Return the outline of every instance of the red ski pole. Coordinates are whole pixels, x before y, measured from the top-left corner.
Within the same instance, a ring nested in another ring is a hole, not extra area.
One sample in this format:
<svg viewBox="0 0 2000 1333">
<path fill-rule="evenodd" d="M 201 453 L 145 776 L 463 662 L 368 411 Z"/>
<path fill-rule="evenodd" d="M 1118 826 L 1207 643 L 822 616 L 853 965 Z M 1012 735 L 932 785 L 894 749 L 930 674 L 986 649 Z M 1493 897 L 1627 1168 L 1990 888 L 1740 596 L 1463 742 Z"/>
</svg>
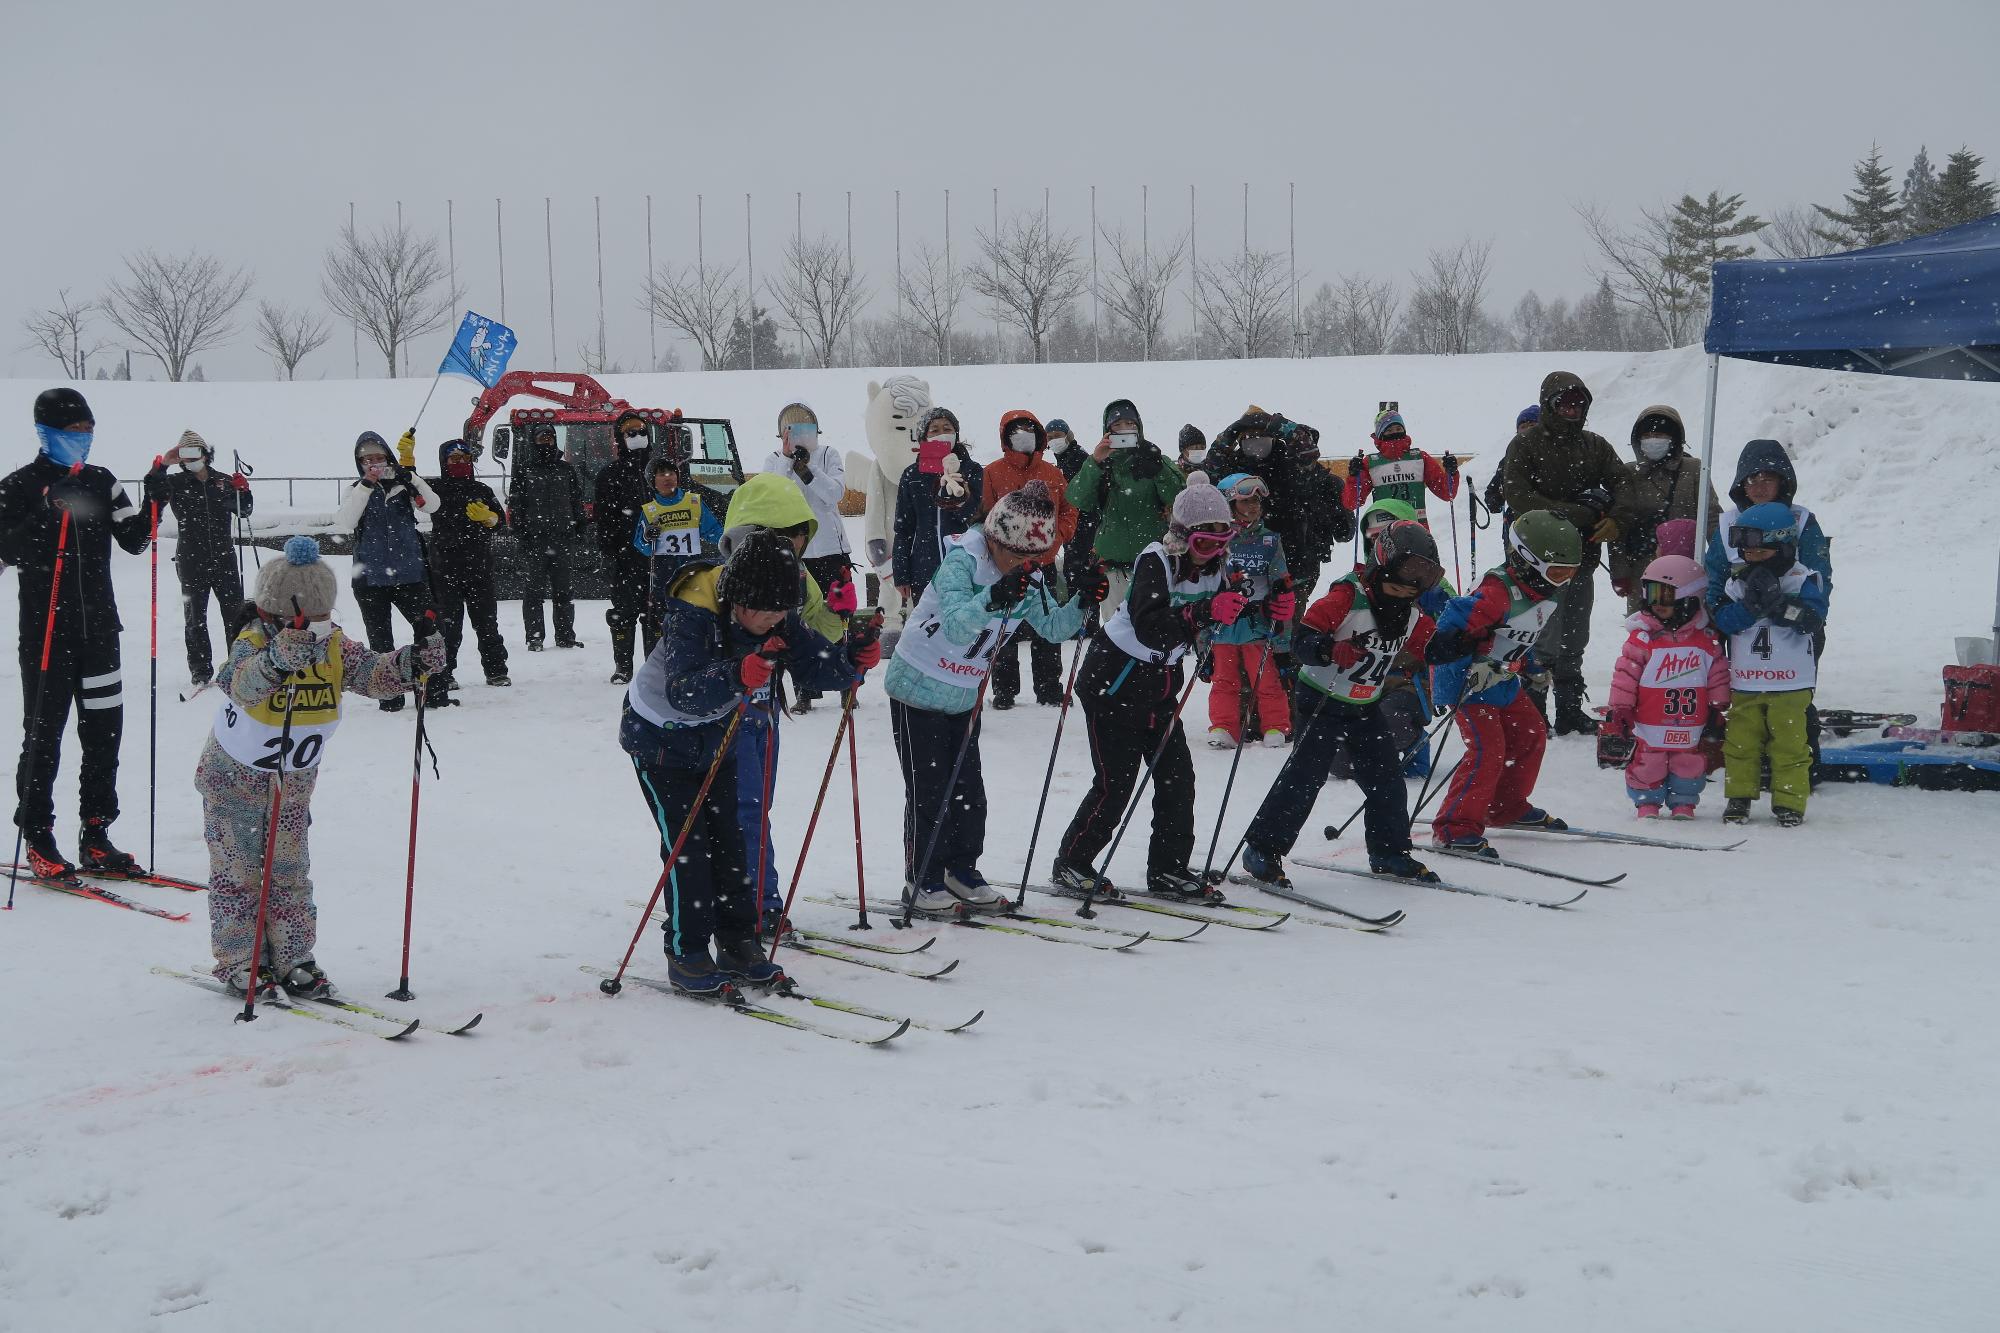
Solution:
<svg viewBox="0 0 2000 1333">
<path fill-rule="evenodd" d="M 690 806 L 689 812 L 671 848 L 662 872 L 651 894 L 616 974 L 599 982 L 600 990 L 609 995 L 617 995 L 622 989 L 622 975 L 629 965 L 640 937 L 669 880 L 682 849 L 703 809 L 709 791 L 722 762 L 734 739 L 748 702 L 747 697 L 734 711 L 718 746 L 717 752 Z"/>
<path fill-rule="evenodd" d="M 267 925 L 269 895 L 271 890 L 283 792 L 282 780 L 285 764 L 291 753 L 290 736 L 297 683 L 288 679 L 280 740 L 272 776 L 270 805 L 268 811 L 263 868 L 243 1012 L 237 1016 L 236 1021 L 254 1021 L 258 980 Z M 304 625 L 304 617 L 294 596 L 294 628 Z"/>
<path fill-rule="evenodd" d="M 415 859 L 417 844 L 422 761 L 427 741 L 425 723 L 427 692 L 427 676 L 419 676 L 417 680 L 415 711 L 416 721 L 406 874 L 406 901 L 402 940 L 400 986 L 385 997 L 406 1002 L 415 998 L 409 984 L 409 960 L 413 915 Z M 426 620 L 435 634 L 435 612 L 426 612 Z M 414 646 L 420 653 L 427 634 L 415 641 Z"/>
<path fill-rule="evenodd" d="M 58 605 L 58 595 L 70 524 L 70 511 L 65 507 L 60 519 L 36 690 L 27 744 L 31 752 L 38 751 L 42 742 L 41 719 Z M 17 839 L 10 876 L 9 889 L 5 910 L 12 910 L 26 827 L 17 824 Z M 80 463 L 71 469 L 71 476 L 76 475 L 82 467 Z"/>
<path fill-rule="evenodd" d="M 158 549 L 159 505 L 157 501 L 150 501 L 151 587 L 149 693 L 149 871 L 157 870 L 158 651 Z"/>
<path fill-rule="evenodd" d="M 848 730 L 852 715 L 852 690 L 844 695 L 842 714 L 807 826 L 801 843 L 781 914 L 783 920 L 787 920 L 806 864 L 808 853 L 841 749 L 843 736 Z M 774 930 L 769 956 L 774 962 L 782 935 L 782 920 L 778 930 Z"/>
<path fill-rule="evenodd" d="M 858 761 L 854 727 L 850 724 L 847 731 L 847 743 L 850 771 L 850 781 L 853 806 L 854 840 L 859 908 L 858 921 L 850 926 L 849 930 L 867 930 L 872 928 L 868 919 L 865 886 L 865 872 L 858 776 Z M 851 716 L 854 705 L 854 690 L 849 689 L 844 700 L 844 711 Z"/>
</svg>

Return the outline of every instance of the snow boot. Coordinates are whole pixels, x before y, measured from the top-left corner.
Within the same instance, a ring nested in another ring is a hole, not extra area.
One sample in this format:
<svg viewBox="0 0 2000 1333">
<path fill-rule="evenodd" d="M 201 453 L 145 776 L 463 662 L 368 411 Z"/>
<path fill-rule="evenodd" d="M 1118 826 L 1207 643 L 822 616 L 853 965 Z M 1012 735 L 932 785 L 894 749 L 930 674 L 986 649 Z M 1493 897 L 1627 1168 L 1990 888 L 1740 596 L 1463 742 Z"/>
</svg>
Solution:
<svg viewBox="0 0 2000 1333">
<path fill-rule="evenodd" d="M 1748 823 L 1752 800 L 1745 797 L 1732 797 L 1727 799 L 1722 821 L 1726 824 L 1740 825 Z"/>
<path fill-rule="evenodd" d="M 1148 873 L 1146 882 L 1147 892 L 1157 896 L 1183 902 L 1196 903 L 1209 901 L 1222 896 L 1190 868 L 1169 868 Z"/>
<path fill-rule="evenodd" d="M 1433 844 L 1441 850 L 1462 855 L 1471 855 L 1494 860 L 1499 859 L 1499 853 L 1484 837 L 1476 834 L 1438 840 Z"/>
<path fill-rule="evenodd" d="M 402 695 L 378 700 L 378 706 L 381 711 L 388 712 L 400 712 L 405 708 L 406 700 Z"/>
<path fill-rule="evenodd" d="M 631 625 L 620 629 L 614 625 L 610 630 L 611 645 L 614 659 L 614 670 L 609 679 L 611 684 L 629 683 L 633 675 L 635 630 Z"/>
<path fill-rule="evenodd" d="M 1795 828 L 1803 824 L 1805 820 L 1805 811 L 1793 808 L 1780 806 L 1773 809 L 1773 816 L 1778 826 L 1782 828 Z"/>
<path fill-rule="evenodd" d="M 55 880 L 71 879 L 76 875 L 76 867 L 64 857 L 56 845 L 52 830 L 44 828 L 24 831 L 23 839 L 30 871 L 35 878 Z"/>
<path fill-rule="evenodd" d="M 668 981 L 674 991 L 699 998 L 716 999 L 726 998 L 731 990 L 729 979 L 717 966 L 706 946 L 698 950 L 680 953 L 668 953 Z"/>
<path fill-rule="evenodd" d="M 975 866 L 948 868 L 945 872 L 945 887 L 972 912 L 996 914 L 1006 912 L 1012 906 L 1011 899 L 994 888 Z"/>
<path fill-rule="evenodd" d="M 568 637 L 558 637 L 556 647 L 564 649 L 580 649 L 586 646 L 584 642 L 573 636 Z"/>
<path fill-rule="evenodd" d="M 1112 881 L 1087 867 L 1074 865 L 1059 858 L 1053 863 L 1051 876 L 1054 887 L 1066 893 L 1091 894 L 1099 900 L 1114 901 L 1122 896 Z"/>
<path fill-rule="evenodd" d="M 1639 819 L 1659 819 L 1662 807 L 1657 803 L 1647 803 L 1635 806 L 1635 817 Z"/>
<path fill-rule="evenodd" d="M 989 700 L 991 707 L 998 711 L 1006 711 L 1015 708 L 1015 696 L 1011 694 L 1002 694 L 996 691 Z"/>
<path fill-rule="evenodd" d="M 133 856 L 116 848 L 108 839 L 109 820 L 99 817 L 87 820 L 79 837 L 79 858 L 85 871 L 90 874 L 121 878 L 131 878 L 145 875 L 145 869 Z"/>
<path fill-rule="evenodd" d="M 1695 818 L 1696 812 L 1696 807 L 1692 805 L 1676 805 L 1671 808 L 1670 817 L 1675 820 L 1691 820 Z"/>
<path fill-rule="evenodd" d="M 543 640 L 538 638 L 533 638 L 526 641 L 526 647 L 529 652 L 538 653 L 545 650 L 545 645 Z"/>
<path fill-rule="evenodd" d="M 1263 883 L 1282 885 L 1289 882 L 1284 870 L 1281 857 L 1264 851 L 1246 843 L 1241 854 L 1241 868 L 1252 879 Z"/>
<path fill-rule="evenodd" d="M 212 669 L 191 669 L 190 676 L 191 684 L 195 689 L 199 689 L 212 683 L 213 673 Z"/>
<path fill-rule="evenodd" d="M 731 941 L 717 940 L 715 947 L 716 969 L 730 980 L 742 984 L 766 989 L 780 986 L 789 980 L 781 967 L 770 962 L 755 937 Z"/>
<path fill-rule="evenodd" d="M 1207 745 L 1211 748 L 1222 750 L 1234 749 L 1238 743 L 1226 727 L 1210 727 L 1207 733 Z"/>
<path fill-rule="evenodd" d="M 313 959 L 307 957 L 297 963 L 278 980 L 288 995 L 300 999 L 316 1000 L 333 998 L 335 993 L 332 984 Z"/>
<path fill-rule="evenodd" d="M 1555 735 L 1562 736 L 1574 734 L 1596 736 L 1599 720 L 1583 709 L 1583 694 L 1580 688 L 1573 690 L 1558 686 L 1554 725 Z"/>
<path fill-rule="evenodd" d="M 449 695 L 449 677 L 439 675 L 428 678 L 424 687 L 424 701 L 426 708 L 436 708 L 456 705 L 460 702 Z"/>
<path fill-rule="evenodd" d="M 488 673 L 485 679 L 488 687 L 511 687 L 511 679 L 503 672 Z"/>
<path fill-rule="evenodd" d="M 1508 827 L 1520 829 L 1537 829 L 1549 831 L 1562 831 L 1568 828 L 1566 821 L 1551 815 L 1539 807 L 1530 806 L 1521 816 L 1511 823 Z"/>
<path fill-rule="evenodd" d="M 1398 852 L 1370 853 L 1369 866 L 1371 873 L 1381 876 L 1424 883 L 1439 882 L 1440 877 L 1406 851 Z"/>
</svg>

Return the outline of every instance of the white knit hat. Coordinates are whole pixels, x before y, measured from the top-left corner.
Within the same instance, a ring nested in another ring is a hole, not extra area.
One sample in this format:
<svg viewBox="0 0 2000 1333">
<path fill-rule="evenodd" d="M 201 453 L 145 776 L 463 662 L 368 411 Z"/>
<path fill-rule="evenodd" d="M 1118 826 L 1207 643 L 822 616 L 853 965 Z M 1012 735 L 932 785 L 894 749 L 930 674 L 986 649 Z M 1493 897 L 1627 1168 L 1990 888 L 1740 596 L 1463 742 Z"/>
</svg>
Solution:
<svg viewBox="0 0 2000 1333">
<path fill-rule="evenodd" d="M 1169 528 L 1162 541 L 1166 549 L 1177 555 L 1186 552 L 1188 534 L 1195 528 L 1210 525 L 1233 525 L 1233 515 L 1229 501 L 1210 481 L 1205 471 L 1195 470 L 1188 474 L 1186 486 L 1173 501 Z"/>
<path fill-rule="evenodd" d="M 337 597 L 337 581 L 333 571 L 322 559 L 317 540 L 302 533 L 289 539 L 283 549 L 283 558 L 265 564 L 258 574 L 255 599 L 258 609 L 274 617 L 288 620 L 297 615 L 312 618 L 331 613 Z"/>
</svg>

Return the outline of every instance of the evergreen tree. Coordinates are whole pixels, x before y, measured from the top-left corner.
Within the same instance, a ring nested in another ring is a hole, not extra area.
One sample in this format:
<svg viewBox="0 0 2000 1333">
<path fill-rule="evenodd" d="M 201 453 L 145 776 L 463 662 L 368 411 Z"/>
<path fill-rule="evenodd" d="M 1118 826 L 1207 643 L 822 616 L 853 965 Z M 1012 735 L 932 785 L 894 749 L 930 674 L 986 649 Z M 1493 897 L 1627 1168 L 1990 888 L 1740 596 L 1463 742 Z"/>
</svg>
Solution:
<svg viewBox="0 0 2000 1333">
<path fill-rule="evenodd" d="M 787 350 L 780 342 L 778 325 L 765 307 L 755 305 L 750 322 L 740 312 L 733 320 L 723 351 L 721 369 L 753 369 L 752 346 L 752 329 L 754 325 L 754 369 L 773 369 L 794 366 L 797 362 L 796 352 Z"/>
<path fill-rule="evenodd" d="M 1663 264 L 1683 278 L 1690 289 L 1691 305 L 1706 307 L 1714 263 L 1745 258 L 1755 253 L 1755 246 L 1732 244 L 1735 239 L 1753 234 L 1767 225 L 1761 217 L 1742 214 L 1743 197 L 1738 193 L 1724 198 L 1712 189 L 1704 201 L 1687 194 L 1673 206 L 1668 218 L 1671 246 Z"/>
<path fill-rule="evenodd" d="M 1927 147 L 1921 147 L 1905 176 L 1900 202 L 1903 213 L 1903 229 L 1906 236 L 1925 235 L 1939 228 L 1936 218 L 1937 177 L 1928 157 Z"/>
<path fill-rule="evenodd" d="M 1996 210 L 1996 185 L 1994 181 L 1981 179 L 1984 163 L 1981 156 L 1963 146 L 1950 156 L 1937 181 L 1934 203 L 1935 226 L 1941 229 L 1984 217 Z"/>
<path fill-rule="evenodd" d="M 1903 216 L 1889 172 L 1882 166 L 1879 146 L 1871 145 L 1870 153 L 1856 164 L 1854 171 L 1856 188 L 1844 196 L 1846 211 L 1815 204 L 1815 209 L 1829 225 L 1815 229 L 1815 233 L 1830 243 L 1846 248 L 1874 246 L 1898 239 L 1903 233 Z"/>
<path fill-rule="evenodd" d="M 1616 297 L 1607 275 L 1601 278 L 1598 289 L 1578 306 L 1574 319 L 1576 339 L 1580 350 L 1623 351 L 1624 331 Z"/>
</svg>

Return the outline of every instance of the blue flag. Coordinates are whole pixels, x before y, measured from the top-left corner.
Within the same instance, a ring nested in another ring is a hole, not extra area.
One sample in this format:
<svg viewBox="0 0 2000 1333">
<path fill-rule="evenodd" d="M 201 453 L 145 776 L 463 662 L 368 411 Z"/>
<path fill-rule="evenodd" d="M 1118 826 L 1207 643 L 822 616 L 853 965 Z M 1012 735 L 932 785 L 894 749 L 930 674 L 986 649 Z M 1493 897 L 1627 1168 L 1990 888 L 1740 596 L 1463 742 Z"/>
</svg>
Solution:
<svg viewBox="0 0 2000 1333">
<path fill-rule="evenodd" d="M 503 374 L 517 344 L 515 332 L 506 326 L 469 310 L 462 320 L 452 344 L 439 368 L 439 374 L 451 374 L 474 380 L 489 388 L 493 387 Z"/>
</svg>

